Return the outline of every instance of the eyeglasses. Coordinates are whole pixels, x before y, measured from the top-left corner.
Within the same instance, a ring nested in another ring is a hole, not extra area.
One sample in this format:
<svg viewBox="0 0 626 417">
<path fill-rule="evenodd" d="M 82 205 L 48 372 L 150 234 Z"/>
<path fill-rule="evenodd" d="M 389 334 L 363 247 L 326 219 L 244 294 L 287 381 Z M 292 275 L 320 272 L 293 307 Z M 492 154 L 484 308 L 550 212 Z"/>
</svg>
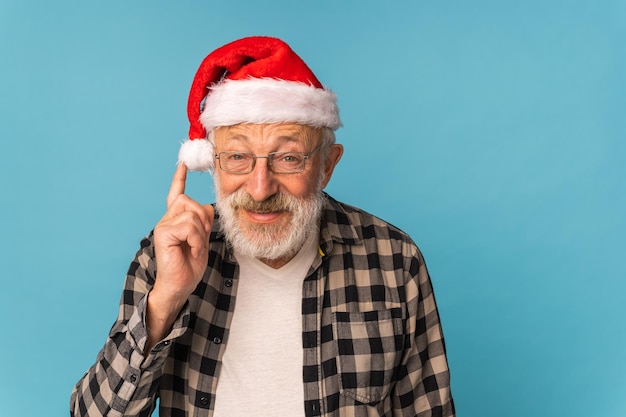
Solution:
<svg viewBox="0 0 626 417">
<path fill-rule="evenodd" d="M 304 152 L 272 152 L 265 156 L 257 156 L 250 152 L 221 152 L 214 157 L 219 161 L 220 168 L 224 171 L 233 174 L 245 174 L 253 172 L 257 159 L 262 158 L 266 158 L 268 162 L 268 166 L 271 171 L 276 174 L 289 174 L 298 173 L 304 171 L 306 161 L 312 156 L 321 148 L 322 143 L 305 156 Z"/>
</svg>

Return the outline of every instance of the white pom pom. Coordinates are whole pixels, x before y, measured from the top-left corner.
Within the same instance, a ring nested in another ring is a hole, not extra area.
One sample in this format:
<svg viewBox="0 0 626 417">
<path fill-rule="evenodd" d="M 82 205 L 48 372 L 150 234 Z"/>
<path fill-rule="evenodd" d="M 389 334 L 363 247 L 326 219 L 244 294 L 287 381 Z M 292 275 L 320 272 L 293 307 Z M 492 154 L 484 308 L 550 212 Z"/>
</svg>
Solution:
<svg viewBox="0 0 626 417">
<path fill-rule="evenodd" d="M 214 166 L 214 147 L 207 139 L 191 139 L 182 143 L 179 151 L 178 162 L 183 162 L 190 171 L 204 171 L 213 172 Z"/>
</svg>

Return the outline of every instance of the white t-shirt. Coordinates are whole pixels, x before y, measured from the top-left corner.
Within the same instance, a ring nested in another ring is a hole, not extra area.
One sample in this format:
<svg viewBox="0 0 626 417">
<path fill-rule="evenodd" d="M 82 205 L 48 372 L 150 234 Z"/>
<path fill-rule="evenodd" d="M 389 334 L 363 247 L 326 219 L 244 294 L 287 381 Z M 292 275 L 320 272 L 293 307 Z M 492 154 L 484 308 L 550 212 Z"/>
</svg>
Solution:
<svg viewBox="0 0 626 417">
<path fill-rule="evenodd" d="M 302 284 L 318 250 L 318 236 L 311 236 L 298 253 L 289 263 L 278 269 L 274 269 L 255 259 L 242 256 L 235 253 L 240 269 L 235 308 L 219 376 L 216 395 L 215 417 L 286 416 L 293 417 L 304 416 L 302 325 Z"/>
</svg>

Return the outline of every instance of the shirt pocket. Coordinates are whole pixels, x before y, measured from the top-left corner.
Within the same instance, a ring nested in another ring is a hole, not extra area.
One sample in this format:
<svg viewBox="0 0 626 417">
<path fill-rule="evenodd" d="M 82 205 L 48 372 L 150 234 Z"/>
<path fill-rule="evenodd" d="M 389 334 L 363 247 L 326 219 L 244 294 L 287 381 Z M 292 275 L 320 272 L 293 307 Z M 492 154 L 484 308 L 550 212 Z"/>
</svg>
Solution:
<svg viewBox="0 0 626 417">
<path fill-rule="evenodd" d="M 333 335 L 337 350 L 337 363 L 340 382 L 340 394 L 366 404 L 374 404 L 389 395 L 396 367 L 400 361 L 403 343 L 403 328 L 402 311 L 399 307 L 387 310 L 354 313 L 348 312 L 336 312 L 333 316 Z"/>
</svg>

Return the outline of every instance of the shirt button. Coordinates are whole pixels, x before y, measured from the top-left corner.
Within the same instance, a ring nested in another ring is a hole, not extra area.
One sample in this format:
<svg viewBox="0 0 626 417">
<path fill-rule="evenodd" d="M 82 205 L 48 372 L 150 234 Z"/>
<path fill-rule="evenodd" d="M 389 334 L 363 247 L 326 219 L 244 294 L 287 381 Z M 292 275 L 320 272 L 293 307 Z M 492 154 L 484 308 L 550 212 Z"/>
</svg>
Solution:
<svg viewBox="0 0 626 417">
<path fill-rule="evenodd" d="M 154 352 L 159 352 L 163 350 L 164 348 L 170 344 L 170 341 L 164 341 L 156 345 L 155 346 L 152 350 Z"/>
<path fill-rule="evenodd" d="M 132 374 L 130 377 L 130 382 L 132 383 L 136 382 L 137 378 L 135 374 Z"/>
<path fill-rule="evenodd" d="M 200 398 L 200 402 L 203 406 L 207 406 L 209 403 L 209 398 L 205 396 L 204 396 Z"/>
<path fill-rule="evenodd" d="M 226 279 L 224 285 L 227 287 L 232 287 L 233 283 L 233 280 L 231 279 Z"/>
<path fill-rule="evenodd" d="M 221 338 L 217 337 L 214 337 L 213 342 L 216 344 L 220 344 L 222 342 Z"/>
</svg>

